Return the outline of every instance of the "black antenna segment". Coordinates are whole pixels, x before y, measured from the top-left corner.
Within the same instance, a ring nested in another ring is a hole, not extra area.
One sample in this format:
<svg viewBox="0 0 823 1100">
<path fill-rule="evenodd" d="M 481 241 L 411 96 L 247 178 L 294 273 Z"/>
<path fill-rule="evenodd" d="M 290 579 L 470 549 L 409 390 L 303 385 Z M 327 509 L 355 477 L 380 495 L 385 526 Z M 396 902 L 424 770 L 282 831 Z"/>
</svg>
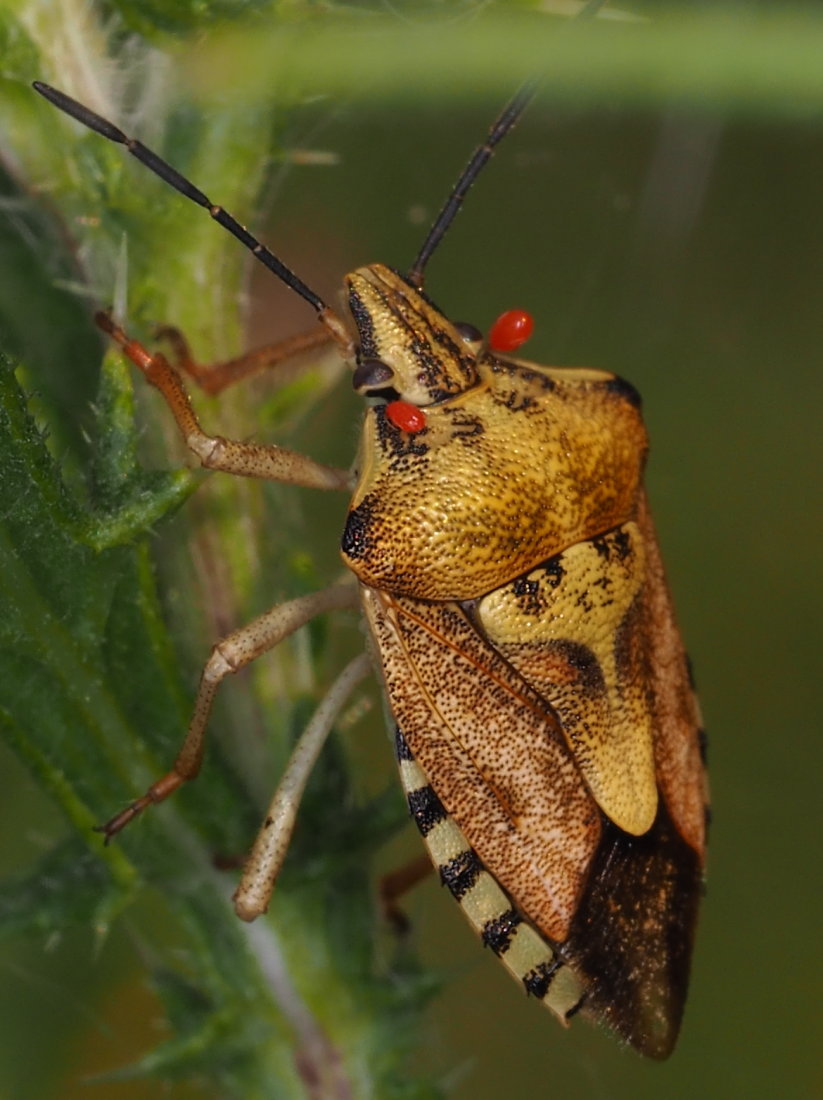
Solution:
<svg viewBox="0 0 823 1100">
<path fill-rule="evenodd" d="M 201 191 L 163 159 L 140 142 L 129 137 L 116 126 L 62 92 L 37 80 L 33 85 L 34 89 L 62 111 L 105 138 L 123 145 L 140 162 L 187 198 L 206 209 L 211 217 L 240 241 L 265 266 L 316 310 L 322 323 L 332 330 L 335 326 L 329 323 L 332 312 L 323 300 L 265 246 L 231 215 L 221 207 L 215 204 Z"/>
<path fill-rule="evenodd" d="M 407 276 L 410 282 L 419 289 L 423 288 L 425 267 L 458 213 L 467 194 L 482 170 L 491 158 L 497 145 L 515 125 L 535 93 L 538 81 L 532 78 L 523 84 L 493 123 L 483 144 L 477 147 L 453 188 L 430 230 Z M 607 0 L 585 0 L 576 13 L 567 21 L 569 25 L 595 18 Z"/>
<path fill-rule="evenodd" d="M 529 81 L 523 84 L 493 123 L 483 144 L 477 147 L 466 165 L 434 222 L 408 274 L 409 281 L 419 289 L 423 288 L 425 267 L 458 213 L 468 192 L 493 154 L 496 146 L 516 124 L 535 92 L 536 81 Z"/>
</svg>

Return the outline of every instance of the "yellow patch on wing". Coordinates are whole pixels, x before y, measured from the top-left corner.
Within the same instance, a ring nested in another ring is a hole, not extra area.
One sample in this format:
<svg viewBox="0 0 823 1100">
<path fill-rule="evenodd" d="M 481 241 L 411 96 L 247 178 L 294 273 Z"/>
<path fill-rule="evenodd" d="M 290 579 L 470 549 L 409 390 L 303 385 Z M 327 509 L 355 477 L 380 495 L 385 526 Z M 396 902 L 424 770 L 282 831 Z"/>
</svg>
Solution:
<svg viewBox="0 0 823 1100">
<path fill-rule="evenodd" d="M 658 797 L 654 765 L 653 723 L 641 597 L 645 576 L 645 552 L 639 527 L 632 521 L 598 537 L 578 543 L 530 573 L 494 591 L 479 602 L 476 614 L 490 642 L 554 709 L 582 773 L 599 806 L 616 825 L 635 836 L 647 832 L 655 819 Z"/>
</svg>

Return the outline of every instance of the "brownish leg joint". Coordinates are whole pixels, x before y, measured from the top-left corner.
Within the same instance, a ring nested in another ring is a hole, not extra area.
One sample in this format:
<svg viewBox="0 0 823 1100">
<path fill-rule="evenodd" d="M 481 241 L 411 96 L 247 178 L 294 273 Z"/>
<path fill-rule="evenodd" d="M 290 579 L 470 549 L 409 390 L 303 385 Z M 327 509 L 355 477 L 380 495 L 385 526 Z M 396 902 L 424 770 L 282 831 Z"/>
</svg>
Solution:
<svg viewBox="0 0 823 1100">
<path fill-rule="evenodd" d="M 146 793 L 108 821 L 102 825 L 93 827 L 94 831 L 104 834 L 104 842 L 107 846 L 112 838 L 144 810 L 150 806 L 164 800 L 181 786 L 189 777 L 180 775 L 177 771 L 172 770 L 151 786 Z"/>
<path fill-rule="evenodd" d="M 327 347 L 335 341 L 327 329 L 317 328 L 253 350 L 232 359 L 212 364 L 201 364 L 194 360 L 189 343 L 181 331 L 173 326 L 161 326 L 156 331 L 156 337 L 169 345 L 175 367 L 193 379 L 208 394 L 215 395 L 234 383 L 271 369 L 301 354 Z"/>
<path fill-rule="evenodd" d="M 239 476 L 271 480 L 310 488 L 339 490 L 349 488 L 349 472 L 321 465 L 309 457 L 273 444 L 263 445 L 209 435 L 203 430 L 180 378 L 161 353 L 150 353 L 142 344 L 128 336 L 109 314 L 101 312 L 96 315 L 96 322 L 120 347 L 124 353 L 163 396 L 175 420 L 185 444 L 200 460 L 203 466 Z"/>
</svg>

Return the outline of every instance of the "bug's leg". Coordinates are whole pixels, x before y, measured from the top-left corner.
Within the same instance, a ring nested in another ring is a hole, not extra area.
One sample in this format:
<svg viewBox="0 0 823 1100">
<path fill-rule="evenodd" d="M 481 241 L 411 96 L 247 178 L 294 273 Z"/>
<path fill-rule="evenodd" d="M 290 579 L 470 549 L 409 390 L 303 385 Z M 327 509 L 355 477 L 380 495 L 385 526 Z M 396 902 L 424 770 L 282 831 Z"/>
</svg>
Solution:
<svg viewBox="0 0 823 1100">
<path fill-rule="evenodd" d="M 171 770 L 150 786 L 144 795 L 96 830 L 105 833 L 106 843 L 146 808 L 165 799 L 184 783 L 195 778 L 199 774 L 204 752 L 205 730 L 216 690 L 225 677 L 236 672 L 275 646 L 284 638 L 321 613 L 357 607 L 357 590 L 353 583 L 345 582 L 276 606 L 243 627 L 231 633 L 214 647 L 203 671 L 186 737 Z"/>
<path fill-rule="evenodd" d="M 322 465 L 303 455 L 275 445 L 262 445 L 212 436 L 203 431 L 179 377 L 162 354 L 151 354 L 141 343 L 131 339 L 106 313 L 97 313 L 96 322 L 121 348 L 126 355 L 161 393 L 166 401 L 188 448 L 198 456 L 203 466 L 241 476 L 265 479 L 319 489 L 345 489 L 349 487 L 349 472 Z"/>
<path fill-rule="evenodd" d="M 297 811 L 310 773 L 338 715 L 355 687 L 370 671 L 370 663 L 366 654 L 362 654 L 348 664 L 329 689 L 296 744 L 276 791 L 245 866 L 243 875 L 233 898 L 236 912 L 241 919 L 251 921 L 266 911 L 293 832 Z"/>
<path fill-rule="evenodd" d="M 194 360 L 188 341 L 180 330 L 173 326 L 160 326 L 156 332 L 157 338 L 166 341 L 170 347 L 174 366 L 196 381 L 200 388 L 211 395 L 215 395 L 236 382 L 275 367 L 284 362 L 302 354 L 329 346 L 335 342 L 332 336 L 325 328 L 316 328 L 258 348 L 226 361 L 204 365 Z"/>
<path fill-rule="evenodd" d="M 405 933 L 409 927 L 409 921 L 398 903 L 400 898 L 430 874 L 434 869 L 431 859 L 428 854 L 424 853 L 381 878 L 379 884 L 379 897 L 384 916 L 398 933 Z"/>
</svg>

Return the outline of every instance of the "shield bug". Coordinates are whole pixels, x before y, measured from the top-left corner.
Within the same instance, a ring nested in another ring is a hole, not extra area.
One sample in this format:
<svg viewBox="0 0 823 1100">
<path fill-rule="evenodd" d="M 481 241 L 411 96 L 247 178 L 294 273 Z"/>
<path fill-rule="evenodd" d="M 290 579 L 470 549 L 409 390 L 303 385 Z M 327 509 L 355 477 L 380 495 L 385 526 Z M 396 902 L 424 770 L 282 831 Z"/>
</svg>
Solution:
<svg viewBox="0 0 823 1100">
<path fill-rule="evenodd" d="M 699 715 L 643 488 L 647 443 L 637 392 L 606 370 L 545 367 L 511 355 L 529 334 L 532 319 L 516 310 L 500 316 L 486 340 L 474 326 L 452 322 L 423 293 L 425 267 L 493 149 L 516 122 L 531 94 L 526 88 L 501 113 L 455 185 L 408 274 L 374 263 L 345 276 L 351 326 L 228 213 L 149 149 L 62 93 L 38 83 L 36 89 L 59 108 L 128 151 L 214 218 L 316 311 L 321 328 L 300 346 L 333 342 L 353 369 L 353 388 L 367 400 L 359 450 L 352 472 L 332 469 L 284 449 L 209 436 L 200 425 L 176 369 L 129 336 L 106 314 L 97 320 L 164 397 L 188 447 L 211 469 L 353 494 L 342 540 L 342 557 L 357 579 L 277 606 L 217 644 L 207 662 L 184 744 L 171 770 L 101 829 L 108 840 L 151 804 L 162 800 L 199 772 L 209 709 L 219 683 L 317 615 L 356 604 L 359 595 L 396 726 L 396 750 L 408 804 L 440 876 L 480 935 L 520 983 L 565 1023 L 578 1012 L 607 1024 L 638 1051 L 661 1059 L 673 1049 L 682 1015 L 705 857 L 706 794 Z M 341 675 L 295 749 L 234 897 L 238 914 L 249 921 L 266 910 L 308 774 L 340 706 L 367 666 L 359 657 Z M 260 362 L 211 369 L 213 389 Z M 196 372 L 181 335 L 171 332 L 180 366 Z"/>
</svg>

